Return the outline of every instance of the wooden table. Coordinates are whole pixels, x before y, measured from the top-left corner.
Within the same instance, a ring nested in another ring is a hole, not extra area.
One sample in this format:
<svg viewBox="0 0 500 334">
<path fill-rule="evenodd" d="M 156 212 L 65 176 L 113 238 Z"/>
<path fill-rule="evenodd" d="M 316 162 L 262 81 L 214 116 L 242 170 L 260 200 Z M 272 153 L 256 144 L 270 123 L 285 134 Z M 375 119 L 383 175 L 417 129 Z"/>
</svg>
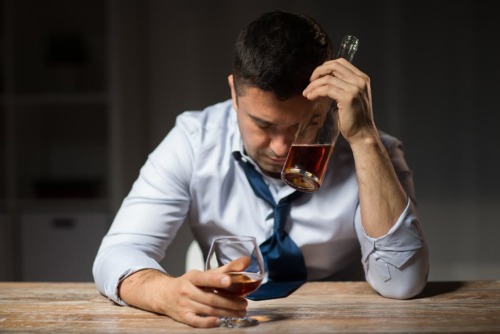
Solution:
<svg viewBox="0 0 500 334">
<path fill-rule="evenodd" d="M 430 282 L 424 292 L 417 298 L 410 300 L 393 300 L 378 296 L 365 282 L 329 282 L 307 283 L 287 298 L 249 303 L 249 314 L 262 322 L 256 327 L 241 329 L 218 328 L 208 329 L 196 329 L 174 321 L 167 317 L 128 307 L 118 306 L 99 294 L 92 283 L 0 283 L 0 333 L 23 332 L 72 333 L 211 333 L 298 333 L 302 334 L 323 333 L 377 333 L 455 332 L 500 333 L 500 281 L 473 281 L 469 282 Z"/>
</svg>

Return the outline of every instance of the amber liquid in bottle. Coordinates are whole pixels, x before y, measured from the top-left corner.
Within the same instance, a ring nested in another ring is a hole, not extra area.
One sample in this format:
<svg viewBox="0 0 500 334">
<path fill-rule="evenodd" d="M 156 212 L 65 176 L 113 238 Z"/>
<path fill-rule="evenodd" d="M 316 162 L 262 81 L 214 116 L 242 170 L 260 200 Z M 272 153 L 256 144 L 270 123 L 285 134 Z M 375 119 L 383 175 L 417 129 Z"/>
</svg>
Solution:
<svg viewBox="0 0 500 334">
<path fill-rule="evenodd" d="M 319 188 L 327 168 L 327 162 L 331 153 L 332 145 L 316 144 L 291 145 L 291 147 L 284 168 L 283 178 L 286 183 L 293 186 L 293 187 L 306 192 L 317 190 Z"/>
</svg>

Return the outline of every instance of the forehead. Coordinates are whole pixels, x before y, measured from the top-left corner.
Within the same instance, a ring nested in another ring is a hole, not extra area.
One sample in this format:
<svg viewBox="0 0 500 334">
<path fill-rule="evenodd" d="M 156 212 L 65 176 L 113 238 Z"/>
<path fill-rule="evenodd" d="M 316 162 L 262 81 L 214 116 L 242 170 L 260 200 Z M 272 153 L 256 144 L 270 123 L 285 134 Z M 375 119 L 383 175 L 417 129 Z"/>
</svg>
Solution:
<svg viewBox="0 0 500 334">
<path fill-rule="evenodd" d="M 252 118 L 256 118 L 263 121 L 277 125 L 281 125 L 294 124 L 300 121 L 306 111 L 311 110 L 313 103 L 302 96 L 298 95 L 283 101 L 278 100 L 273 93 L 253 87 L 246 87 L 243 94 L 238 96 L 238 109 L 247 114 Z"/>
</svg>

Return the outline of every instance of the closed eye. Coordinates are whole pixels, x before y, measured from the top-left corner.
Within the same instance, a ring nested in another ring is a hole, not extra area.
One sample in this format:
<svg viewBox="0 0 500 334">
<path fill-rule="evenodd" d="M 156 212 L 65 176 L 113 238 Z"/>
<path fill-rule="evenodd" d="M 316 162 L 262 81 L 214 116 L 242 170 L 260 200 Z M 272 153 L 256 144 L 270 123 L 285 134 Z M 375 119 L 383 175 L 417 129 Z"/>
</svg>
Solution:
<svg viewBox="0 0 500 334">
<path fill-rule="evenodd" d="M 256 125 L 260 128 L 262 129 L 266 129 L 271 127 L 273 126 L 272 124 L 267 122 L 255 121 Z"/>
<path fill-rule="evenodd" d="M 276 130 L 280 127 L 279 126 L 273 123 L 269 122 L 257 117 L 250 115 L 249 116 L 257 127 L 264 130 L 269 130 L 274 129 Z M 294 124 L 288 129 L 295 132 L 298 128 L 299 124 Z"/>
<path fill-rule="evenodd" d="M 251 115 L 249 115 L 250 117 L 253 121 L 259 128 L 266 129 L 273 126 L 275 125 L 271 123 L 264 120 Z"/>
</svg>

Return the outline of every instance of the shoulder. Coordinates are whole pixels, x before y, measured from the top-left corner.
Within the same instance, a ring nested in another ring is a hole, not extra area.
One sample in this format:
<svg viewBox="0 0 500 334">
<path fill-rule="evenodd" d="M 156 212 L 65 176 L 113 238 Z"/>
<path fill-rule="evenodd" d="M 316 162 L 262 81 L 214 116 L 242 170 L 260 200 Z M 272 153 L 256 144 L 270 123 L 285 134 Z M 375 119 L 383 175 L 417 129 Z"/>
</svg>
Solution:
<svg viewBox="0 0 500 334">
<path fill-rule="evenodd" d="M 178 155 L 187 155 L 190 151 L 193 155 L 203 147 L 210 146 L 215 146 L 217 141 L 223 140 L 232 134 L 237 124 L 231 102 L 232 101 L 228 100 L 208 107 L 202 110 L 192 111 L 184 111 L 176 117 L 175 125 L 161 142 L 155 151 L 159 151 L 161 155 L 170 152 L 177 152 Z"/>
<path fill-rule="evenodd" d="M 202 110 L 194 111 L 186 111 L 177 116 L 175 126 L 189 133 L 192 133 L 202 131 L 211 131 L 223 129 L 231 126 L 231 122 L 235 115 L 232 106 L 231 100 L 227 100 L 210 106 L 209 106 Z"/>
<path fill-rule="evenodd" d="M 212 105 L 200 111 L 187 111 L 179 115 L 176 120 L 174 131 L 179 133 L 189 144 L 196 156 L 203 155 L 208 153 L 217 154 L 229 147 L 232 147 L 234 142 L 237 138 L 238 131 L 237 126 L 236 114 L 232 106 L 231 99 L 223 102 Z"/>
<path fill-rule="evenodd" d="M 185 111 L 177 116 L 175 125 L 167 135 L 150 155 L 148 160 L 153 169 L 160 170 L 159 174 L 166 175 L 171 179 L 173 174 L 179 183 L 184 185 L 180 188 L 187 187 L 194 174 L 198 172 L 197 166 L 206 166 L 210 163 L 220 161 L 232 140 L 237 127 L 233 109 L 230 101 L 224 101 L 201 110 L 195 111 Z"/>
</svg>

